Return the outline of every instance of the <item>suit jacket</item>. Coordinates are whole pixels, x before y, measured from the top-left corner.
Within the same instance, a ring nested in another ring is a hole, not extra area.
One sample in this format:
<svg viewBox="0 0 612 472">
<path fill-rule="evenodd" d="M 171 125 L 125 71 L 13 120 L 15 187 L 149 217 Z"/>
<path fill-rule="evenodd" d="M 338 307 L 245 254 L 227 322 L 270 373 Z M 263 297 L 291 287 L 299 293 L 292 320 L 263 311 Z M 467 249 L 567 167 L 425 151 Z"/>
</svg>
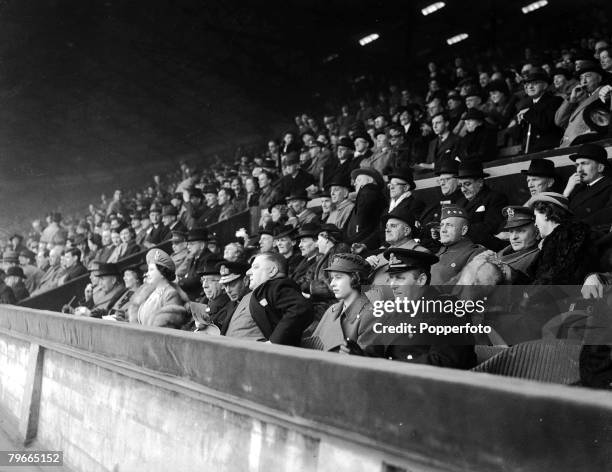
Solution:
<svg viewBox="0 0 612 472">
<path fill-rule="evenodd" d="M 556 113 L 555 117 L 555 121 L 557 125 L 565 129 L 561 141 L 560 148 L 571 146 L 574 140 L 581 135 L 592 132 L 591 128 L 587 125 L 583 117 L 583 112 L 587 106 L 591 105 L 595 101 L 599 100 L 599 89 L 602 87 L 598 87 L 591 95 L 577 104 L 572 104 L 567 100 L 563 100 Z"/>
<path fill-rule="evenodd" d="M 479 193 L 470 201 L 464 198 L 460 199 L 457 203 L 463 206 L 469 218 L 469 230 L 467 235 L 475 244 L 481 244 L 494 251 L 499 251 L 505 247 L 506 243 L 494 237 L 499 231 L 503 221 L 502 210 L 508 203 L 507 197 L 505 195 L 490 189 L 485 184 Z"/>
<path fill-rule="evenodd" d="M 304 191 L 308 187 L 317 183 L 312 175 L 301 169 L 299 169 L 296 176 L 286 175 L 281 178 L 276 186 L 279 192 L 281 197 L 288 197 L 291 193 Z"/>
<path fill-rule="evenodd" d="M 290 276 L 298 285 L 303 293 L 309 293 L 310 283 L 313 278 L 316 265 L 317 261 L 317 255 L 310 258 L 303 258 L 295 268 L 293 272 L 290 272 Z"/>
<path fill-rule="evenodd" d="M 167 237 L 170 232 L 169 228 L 161 223 L 156 227 L 152 226 L 148 236 L 147 235 L 146 241 L 154 245 L 158 245 L 168 238 Z"/>
<path fill-rule="evenodd" d="M 451 132 L 448 136 L 446 140 L 442 141 L 441 142 L 438 136 L 429 143 L 428 153 L 426 162 L 436 164 L 441 158 L 448 158 L 453 159 L 457 156 L 460 139 L 459 137 Z"/>
<path fill-rule="evenodd" d="M 255 288 L 249 304 L 249 311 L 254 321 L 267 339 L 276 344 L 299 346 L 302 333 L 311 322 L 313 318 L 313 311 L 311 303 L 301 294 L 300 289 L 294 281 L 288 278 L 271 279 Z"/>
<path fill-rule="evenodd" d="M 530 105 L 529 109 L 524 115 L 524 133 L 523 148 L 527 137 L 528 126 L 531 125 L 531 132 L 529 148 L 529 152 L 537 152 L 557 147 L 562 134 L 562 130 L 556 122 L 555 115 L 563 100 L 559 97 L 545 92 L 538 102 L 534 104 L 532 99 L 529 99 Z"/>
<path fill-rule="evenodd" d="M 393 211 L 405 211 L 413 215 L 415 219 L 420 220 L 421 215 L 425 208 L 425 202 L 417 197 L 413 194 L 408 197 L 403 199 L 395 206 Z M 388 208 L 390 208 L 390 204 Z"/>
<path fill-rule="evenodd" d="M 432 200 L 432 202 L 425 207 L 421 214 L 421 218 L 420 223 L 424 229 L 428 223 L 439 222 L 441 214 L 441 206 L 443 205 L 454 204 L 464 198 L 459 186 L 454 192 L 449 195 L 443 195 L 440 189 L 438 189 L 438 194 L 437 198 Z M 423 237 L 428 237 L 427 235 L 423 235 Z"/>
<path fill-rule="evenodd" d="M 612 220 L 612 178 L 605 176 L 591 186 L 583 184 L 576 187 L 569 196 L 569 208 L 574 212 L 575 217 L 594 227 L 600 225 L 607 230 Z"/>
</svg>

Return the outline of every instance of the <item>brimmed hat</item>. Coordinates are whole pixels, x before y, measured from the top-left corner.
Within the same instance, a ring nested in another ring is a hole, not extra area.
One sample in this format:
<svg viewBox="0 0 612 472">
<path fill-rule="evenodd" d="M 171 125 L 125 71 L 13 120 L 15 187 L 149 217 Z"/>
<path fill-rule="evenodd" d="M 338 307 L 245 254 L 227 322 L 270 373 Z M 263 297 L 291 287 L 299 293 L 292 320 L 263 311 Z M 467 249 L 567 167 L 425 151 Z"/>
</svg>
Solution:
<svg viewBox="0 0 612 472">
<path fill-rule="evenodd" d="M 278 239 L 282 238 L 287 237 L 294 239 L 295 235 L 295 229 L 293 226 L 289 225 L 284 225 L 276 228 L 273 234 L 274 239 Z"/>
<path fill-rule="evenodd" d="M 371 267 L 365 259 L 358 255 L 350 253 L 340 253 L 333 256 L 331 263 L 328 267 L 323 270 L 326 272 L 359 273 L 364 277 L 368 276 L 371 270 Z"/>
<path fill-rule="evenodd" d="M 205 260 L 202 268 L 197 271 L 198 276 L 211 275 L 220 275 L 219 266 L 220 263 L 223 262 L 223 259 L 216 257 L 210 257 Z"/>
<path fill-rule="evenodd" d="M 176 270 L 175 263 L 167 253 L 160 249 L 154 248 L 149 251 L 146 256 L 146 260 L 147 264 L 155 264 L 164 267 L 173 272 Z"/>
<path fill-rule="evenodd" d="M 9 267 L 6 271 L 6 275 L 9 276 L 14 276 L 22 278 L 26 278 L 22 268 L 18 266 L 11 266 L 13 267 Z"/>
<path fill-rule="evenodd" d="M 529 176 L 546 177 L 555 178 L 555 166 L 553 162 L 549 160 L 542 158 L 531 160 L 530 164 L 528 169 L 521 170 L 521 173 Z"/>
<path fill-rule="evenodd" d="M 450 158 L 443 158 L 438 160 L 435 164 L 434 168 L 434 172 L 436 175 L 447 174 L 451 174 L 457 176 L 459 171 L 459 163 L 457 160 Z"/>
<path fill-rule="evenodd" d="M 507 206 L 502 209 L 502 214 L 506 219 L 503 229 L 508 229 L 515 228 L 527 225 L 535 222 L 535 218 L 534 213 L 532 209 L 524 206 Z"/>
<path fill-rule="evenodd" d="M 351 173 L 351 180 L 355 180 L 357 176 L 362 174 L 367 175 L 373 178 L 375 183 L 380 187 L 384 187 L 384 181 L 382 175 L 374 168 L 367 167 L 365 168 L 360 168 L 354 169 Z"/>
<path fill-rule="evenodd" d="M 296 239 L 300 239 L 306 237 L 310 237 L 316 239 L 320 230 L 320 226 L 315 223 L 305 223 L 299 228 Z"/>
<path fill-rule="evenodd" d="M 463 218 L 469 220 L 468 215 L 462 207 L 458 205 L 446 205 L 441 207 L 441 214 L 440 221 L 450 217 L 458 217 Z"/>
<path fill-rule="evenodd" d="M 121 274 L 117 265 L 118 264 L 111 263 L 99 262 L 95 268 L 91 270 L 95 276 L 99 277 L 108 276 L 120 276 Z"/>
<path fill-rule="evenodd" d="M 485 117 L 485 115 L 482 111 L 475 108 L 469 108 L 465 113 L 463 117 L 464 120 L 477 120 L 484 121 Z"/>
<path fill-rule="evenodd" d="M 224 260 L 218 263 L 218 269 L 221 276 L 219 282 L 222 284 L 227 284 L 232 282 L 240 278 L 245 276 L 249 268 L 248 264 L 241 262 L 232 262 Z"/>
<path fill-rule="evenodd" d="M 602 78 L 606 76 L 606 72 L 603 70 L 599 64 L 594 62 L 590 62 L 585 65 L 578 70 L 576 71 L 575 75 L 578 79 L 583 73 L 592 72 L 594 72 L 600 75 Z"/>
<path fill-rule="evenodd" d="M 185 242 L 187 237 L 187 233 L 183 231 L 177 230 L 172 230 L 171 233 L 172 237 L 171 238 L 171 242 Z"/>
<path fill-rule="evenodd" d="M 330 188 L 333 186 L 338 186 L 350 189 L 352 185 L 349 176 L 345 173 L 335 173 L 329 181 L 326 188 Z"/>
<path fill-rule="evenodd" d="M 205 228 L 192 228 L 187 234 L 187 242 L 200 241 L 206 241 L 208 236 L 208 230 Z"/>
<path fill-rule="evenodd" d="M 318 234 L 325 233 L 332 239 L 337 242 L 340 242 L 342 239 L 342 231 L 335 225 L 326 223 L 321 225 L 319 229 Z"/>
<path fill-rule="evenodd" d="M 150 206 L 149 211 L 149 213 L 161 213 L 162 209 L 161 208 L 158 204 L 154 203 Z"/>
<path fill-rule="evenodd" d="M 503 92 L 506 96 L 510 95 L 508 87 L 505 81 L 501 80 L 497 79 L 499 80 L 493 80 L 487 85 L 486 89 L 488 93 L 495 91 Z"/>
<path fill-rule="evenodd" d="M 209 185 L 204 186 L 204 187 L 200 193 L 200 194 L 204 195 L 209 194 L 215 194 L 215 196 L 218 192 L 218 190 L 217 186 L 209 184 Z"/>
<path fill-rule="evenodd" d="M 305 190 L 300 190 L 302 191 L 297 191 L 293 192 L 288 196 L 286 198 L 286 202 L 289 202 L 293 200 L 301 200 L 306 201 L 310 200 L 309 196 Z"/>
<path fill-rule="evenodd" d="M 412 170 L 407 167 L 395 169 L 387 175 L 389 182 L 393 178 L 399 179 L 405 181 L 409 185 L 411 190 L 414 190 L 416 187 Z"/>
<path fill-rule="evenodd" d="M 490 174 L 484 173 L 482 163 L 478 162 L 466 162 L 459 163 L 457 178 L 484 178 L 489 176 Z"/>
<path fill-rule="evenodd" d="M 327 199 L 331 198 L 331 193 L 330 195 L 329 187 L 324 188 L 326 189 L 320 191 L 315 194 L 315 198 L 327 198 Z"/>
<path fill-rule="evenodd" d="M 572 72 L 569 70 L 565 68 L 556 68 L 552 71 L 551 75 L 554 79 L 554 76 L 558 75 L 562 75 L 567 79 L 569 80 L 572 76 Z"/>
<path fill-rule="evenodd" d="M 268 207 L 268 212 L 270 212 L 271 214 L 272 209 L 276 206 L 286 206 L 286 201 L 282 200 L 276 200 L 272 202 L 271 202 Z"/>
<path fill-rule="evenodd" d="M 539 69 L 533 69 L 528 73 L 524 75 L 521 80 L 522 83 L 537 82 L 544 82 L 550 84 L 551 80 L 550 76 L 544 71 Z"/>
<path fill-rule="evenodd" d="M 353 137 L 353 142 L 354 142 L 359 139 L 363 140 L 367 142 L 370 148 L 374 147 L 374 143 L 372 139 L 369 134 L 364 132 L 361 132 L 356 134 Z"/>
<path fill-rule="evenodd" d="M 412 231 L 414 232 L 419 229 L 421 226 L 418 220 L 416 220 L 412 211 L 406 207 L 398 206 L 388 213 L 382 217 L 382 221 L 383 225 L 386 224 L 389 219 L 397 219 L 402 221 L 409 225 Z"/>
<path fill-rule="evenodd" d="M 569 208 L 569 201 L 564 195 L 554 192 L 542 192 L 531 197 L 525 204 L 526 207 L 533 208 L 536 202 L 546 202 L 551 203 L 565 210 L 570 213 L 573 213 Z"/>
<path fill-rule="evenodd" d="M 424 269 L 429 270 L 433 264 L 439 263 L 439 258 L 435 255 L 429 252 L 398 248 L 389 248 L 382 254 L 389 262 L 387 273 L 399 273 L 414 269 Z"/>
<path fill-rule="evenodd" d="M 569 156 L 570 159 L 575 162 L 579 158 L 589 159 L 607 166 L 611 165 L 609 163 L 606 149 L 602 146 L 595 144 L 589 143 L 581 145 L 575 153 Z"/>
<path fill-rule="evenodd" d="M 162 212 L 162 216 L 178 216 L 178 210 L 172 205 L 166 205 L 168 206 L 164 206 Z"/>
<path fill-rule="evenodd" d="M 346 136 L 342 136 L 338 141 L 337 146 L 340 147 L 340 146 L 348 148 L 352 150 L 356 149 L 355 148 L 354 143 L 355 142 Z"/>
</svg>

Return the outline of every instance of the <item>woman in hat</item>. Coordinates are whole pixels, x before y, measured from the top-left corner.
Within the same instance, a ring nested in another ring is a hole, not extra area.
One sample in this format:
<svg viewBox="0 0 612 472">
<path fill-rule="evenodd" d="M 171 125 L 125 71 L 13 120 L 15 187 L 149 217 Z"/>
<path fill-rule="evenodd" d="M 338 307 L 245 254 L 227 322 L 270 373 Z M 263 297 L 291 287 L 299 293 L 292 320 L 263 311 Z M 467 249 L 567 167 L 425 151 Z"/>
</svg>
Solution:
<svg viewBox="0 0 612 472">
<path fill-rule="evenodd" d="M 148 269 L 145 278 L 145 285 L 134 297 L 135 306 L 131 310 L 130 319 L 135 319 L 138 323 L 149 326 L 167 327 L 179 329 L 186 325 L 191 320 L 184 306 L 189 299 L 178 287 L 174 282 L 175 278 L 175 266 L 170 256 L 160 249 L 152 249 L 147 253 L 146 260 Z"/>
<path fill-rule="evenodd" d="M 594 243 L 589 226 L 583 222 L 574 221 L 572 213 L 569 209 L 568 199 L 562 195 L 554 192 L 543 192 L 533 196 L 525 205 L 534 210 L 535 224 L 542 238 L 540 245 L 540 253 L 527 270 L 533 285 L 581 285 L 587 275 L 596 271 L 597 256 L 594 252 Z"/>
<path fill-rule="evenodd" d="M 305 339 L 303 345 L 312 349 L 353 354 L 363 354 L 363 350 L 372 343 L 374 334 L 372 327 L 375 320 L 373 313 L 373 307 L 366 295 L 362 293 L 362 284 L 366 283 L 370 270 L 369 264 L 360 256 L 349 253 L 341 253 L 335 255 L 330 266 L 324 270 L 330 275 L 330 287 L 335 297 L 338 302 L 328 308 L 310 338 Z"/>
</svg>

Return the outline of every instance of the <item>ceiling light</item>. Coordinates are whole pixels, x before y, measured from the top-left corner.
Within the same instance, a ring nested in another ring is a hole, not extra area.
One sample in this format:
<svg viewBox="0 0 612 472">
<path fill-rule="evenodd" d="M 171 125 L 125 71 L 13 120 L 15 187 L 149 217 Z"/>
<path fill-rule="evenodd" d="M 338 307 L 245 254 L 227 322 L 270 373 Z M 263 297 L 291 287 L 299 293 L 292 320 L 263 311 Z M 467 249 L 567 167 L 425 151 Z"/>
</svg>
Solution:
<svg viewBox="0 0 612 472">
<path fill-rule="evenodd" d="M 364 46 L 378 39 L 379 39 L 379 34 L 375 33 L 373 33 L 364 37 L 359 40 L 359 45 Z"/>
<path fill-rule="evenodd" d="M 468 34 L 464 33 L 462 33 L 454 36 L 446 40 L 448 45 L 452 45 L 464 40 L 468 38 Z"/>
<path fill-rule="evenodd" d="M 548 4 L 548 0 L 540 0 L 522 7 L 522 11 L 525 15 L 526 14 L 530 13 L 547 5 Z"/>
<path fill-rule="evenodd" d="M 445 7 L 447 5 L 443 2 L 436 2 L 422 9 L 421 11 L 424 16 L 426 16 L 435 12 Z"/>
</svg>

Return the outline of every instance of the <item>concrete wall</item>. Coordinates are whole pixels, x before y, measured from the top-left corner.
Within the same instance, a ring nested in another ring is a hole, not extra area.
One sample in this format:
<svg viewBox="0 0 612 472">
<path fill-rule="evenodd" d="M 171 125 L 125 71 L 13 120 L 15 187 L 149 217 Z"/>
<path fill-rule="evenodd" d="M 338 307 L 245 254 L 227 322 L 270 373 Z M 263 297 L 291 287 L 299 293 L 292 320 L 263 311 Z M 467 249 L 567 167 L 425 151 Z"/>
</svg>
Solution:
<svg viewBox="0 0 612 472">
<path fill-rule="evenodd" d="M 612 403 L 609 393 L 452 370 L 416 366 L 219 338 L 211 338 L 176 331 L 140 327 L 5 306 L 0 309 L 0 367 L 0 387 L 0 409 L 18 426 L 17 435 L 44 450 L 63 450 L 65 463 L 73 470 L 92 471 L 297 471 L 301 472 L 474 471 L 547 471 L 606 470 L 612 462 L 612 451 L 606 446 L 612 439 Z"/>
</svg>

